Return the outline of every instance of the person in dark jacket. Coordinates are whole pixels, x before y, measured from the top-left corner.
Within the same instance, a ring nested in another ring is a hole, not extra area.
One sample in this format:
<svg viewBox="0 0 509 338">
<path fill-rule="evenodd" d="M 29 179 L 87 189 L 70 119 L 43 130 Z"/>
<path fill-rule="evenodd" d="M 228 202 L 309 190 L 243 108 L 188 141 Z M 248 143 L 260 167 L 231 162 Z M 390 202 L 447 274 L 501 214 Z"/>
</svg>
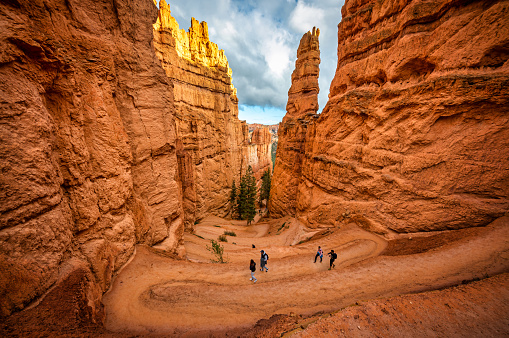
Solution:
<svg viewBox="0 0 509 338">
<path fill-rule="evenodd" d="M 328 254 L 330 258 L 330 265 L 329 270 L 330 270 L 335 267 L 334 262 L 337 258 L 337 254 L 333 251 L 335 250 L 331 250 Z"/>
<path fill-rule="evenodd" d="M 251 277 L 250 280 L 254 282 L 255 284 L 257 280 L 254 275 L 254 274 L 256 270 L 256 264 L 253 259 L 251 259 L 250 264 Z"/>
<path fill-rule="evenodd" d="M 260 265 L 261 266 L 260 271 L 264 271 L 264 268 L 268 273 L 268 267 L 266 266 L 268 259 L 268 254 L 263 250 L 261 250 Z"/>
</svg>

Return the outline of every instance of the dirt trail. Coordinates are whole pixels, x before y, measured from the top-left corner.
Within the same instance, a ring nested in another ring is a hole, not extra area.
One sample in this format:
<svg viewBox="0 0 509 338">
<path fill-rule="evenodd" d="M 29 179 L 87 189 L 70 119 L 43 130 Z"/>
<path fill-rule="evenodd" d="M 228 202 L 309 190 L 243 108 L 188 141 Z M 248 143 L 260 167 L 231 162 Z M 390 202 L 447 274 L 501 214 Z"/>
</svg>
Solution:
<svg viewBox="0 0 509 338">
<path fill-rule="evenodd" d="M 509 218 L 505 217 L 478 231 L 476 237 L 468 237 L 425 253 L 401 256 L 379 256 L 386 246 L 386 240 L 361 229 L 353 224 L 332 232 L 329 236 L 295 245 L 314 232 L 289 218 L 269 223 L 260 223 L 247 227 L 239 222 L 210 217 L 197 226 L 194 235 L 186 234 L 185 239 L 189 261 L 179 261 L 160 256 L 144 246 L 138 246 L 135 258 L 117 277 L 110 292 L 103 297 L 107 315 L 106 328 L 113 331 L 147 334 L 193 334 L 202 330 L 229 329 L 252 326 L 260 319 L 269 317 L 276 313 L 309 315 L 322 311 L 333 311 L 362 300 L 393 296 L 440 288 L 509 270 Z M 225 229 L 237 233 L 224 244 L 229 264 L 210 264 L 212 256 L 205 248 L 210 239 L 216 239 Z M 258 283 L 249 282 L 249 261 L 252 257 L 259 264 L 260 249 L 266 250 L 270 256 L 268 273 L 257 272 Z M 339 255 L 335 270 L 328 271 L 328 260 L 325 256 L 323 263 L 313 263 L 314 253 L 319 244 L 327 252 L 333 248 Z"/>
</svg>

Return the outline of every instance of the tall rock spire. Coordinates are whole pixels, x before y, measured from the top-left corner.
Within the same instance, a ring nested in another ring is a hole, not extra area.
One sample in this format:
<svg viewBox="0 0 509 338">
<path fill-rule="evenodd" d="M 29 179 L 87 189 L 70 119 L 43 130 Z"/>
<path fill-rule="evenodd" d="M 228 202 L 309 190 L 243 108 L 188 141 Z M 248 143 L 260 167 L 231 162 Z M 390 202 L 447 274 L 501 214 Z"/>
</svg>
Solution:
<svg viewBox="0 0 509 338">
<path fill-rule="evenodd" d="M 319 43 L 319 29 L 314 28 L 302 36 L 297 52 L 297 59 L 292 77 L 292 84 L 288 93 L 289 97 L 286 108 L 287 112 L 280 126 L 278 133 L 278 147 L 270 198 L 269 207 L 273 216 L 282 216 L 295 213 L 297 202 L 296 198 L 301 175 L 301 168 L 305 152 L 305 140 L 308 129 L 308 124 L 317 117 L 319 87 L 318 82 L 320 58 Z"/>
<path fill-rule="evenodd" d="M 312 102 L 306 95 L 314 97 L 307 75 L 314 64 L 306 58 L 314 52 L 307 45 L 305 37 L 301 43 L 288 104 L 288 112 L 281 125 L 270 206 L 272 216 L 295 214 L 297 219 L 310 228 L 340 227 L 353 222 L 366 230 L 389 236 L 398 233 L 450 230 L 476 226 L 485 226 L 497 219 L 503 223 L 509 209 L 509 63 L 506 45 L 509 38 L 508 1 L 491 2 L 489 7 L 483 1 L 465 2 L 438 0 L 426 6 L 419 0 L 389 1 L 345 1 L 342 11 L 343 20 L 338 26 L 338 60 L 336 73 L 330 87 L 329 100 L 320 115 L 313 115 Z"/>
<path fill-rule="evenodd" d="M 297 59 L 295 65 L 295 69 L 292 74 L 292 84 L 288 93 L 288 102 L 286 107 L 287 113 L 284 119 L 293 118 L 300 118 L 310 113 L 315 115 L 318 110 L 318 99 L 319 87 L 318 82 L 320 58 L 319 43 L 319 39 L 320 30 L 313 27 L 312 31 L 308 31 L 301 39 L 297 52 Z"/>
</svg>

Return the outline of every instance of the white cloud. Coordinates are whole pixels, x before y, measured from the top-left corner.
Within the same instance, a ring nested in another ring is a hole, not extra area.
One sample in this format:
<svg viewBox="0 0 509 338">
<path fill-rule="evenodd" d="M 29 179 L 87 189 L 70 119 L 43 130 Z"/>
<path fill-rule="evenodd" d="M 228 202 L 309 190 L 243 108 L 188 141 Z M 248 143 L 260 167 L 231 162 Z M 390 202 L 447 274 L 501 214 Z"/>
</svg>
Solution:
<svg viewBox="0 0 509 338">
<path fill-rule="evenodd" d="M 325 14 L 324 8 L 318 8 L 307 4 L 303 1 L 299 0 L 296 7 L 293 11 L 290 16 L 290 25 L 296 32 L 304 33 L 312 29 L 312 27 L 317 26 L 318 28 L 323 21 Z"/>
<path fill-rule="evenodd" d="M 340 21 L 342 0 L 289 0 L 285 1 L 269 0 L 166 0 L 171 6 L 172 14 L 178 21 L 181 29 L 188 29 L 192 17 L 208 23 L 210 40 L 218 44 L 219 48 L 224 50 L 233 71 L 233 82 L 238 91 L 239 105 L 244 106 L 274 107 L 278 111 L 284 111 L 288 99 L 287 95 L 291 82 L 291 74 L 293 70 L 298 45 L 302 35 L 314 26 L 320 28 L 321 69 L 319 81 L 321 90 L 319 97 L 320 109 L 324 107 L 327 99 L 330 82 L 334 74 L 337 61 L 337 25 Z M 261 110 L 251 109 L 250 118 Z"/>
<path fill-rule="evenodd" d="M 288 73 L 290 69 L 291 61 L 291 55 L 293 51 L 290 47 L 290 45 L 288 37 L 285 37 L 286 34 L 277 33 L 269 37 L 268 41 L 265 41 L 261 44 L 263 49 L 262 52 L 263 55 L 271 73 L 279 78 L 281 78 Z"/>
</svg>

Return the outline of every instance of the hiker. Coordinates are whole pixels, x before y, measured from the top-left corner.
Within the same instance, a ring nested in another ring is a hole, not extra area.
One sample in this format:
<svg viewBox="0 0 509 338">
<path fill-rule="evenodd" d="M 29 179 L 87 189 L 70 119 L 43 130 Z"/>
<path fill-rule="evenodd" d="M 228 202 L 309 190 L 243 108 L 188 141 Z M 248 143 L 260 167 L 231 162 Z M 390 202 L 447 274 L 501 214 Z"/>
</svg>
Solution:
<svg viewBox="0 0 509 338">
<path fill-rule="evenodd" d="M 261 265 L 260 271 L 263 271 L 265 268 L 268 273 L 268 267 L 266 266 L 268 259 L 268 254 L 263 251 L 265 250 L 261 250 L 260 267 Z"/>
<path fill-rule="evenodd" d="M 320 263 L 322 263 L 323 255 L 323 251 L 319 245 L 318 248 L 317 252 L 315 256 L 314 263 L 316 263 L 318 257 L 320 257 Z"/>
<path fill-rule="evenodd" d="M 254 274 L 256 270 L 256 264 L 252 258 L 250 262 L 250 266 L 251 276 L 250 281 L 254 281 L 252 282 L 255 283 L 257 282 L 257 280 L 254 275 Z"/>
<path fill-rule="evenodd" d="M 329 270 L 330 270 L 335 267 L 334 262 L 337 258 L 337 254 L 333 251 L 335 250 L 331 250 L 328 254 L 330 257 L 330 265 Z"/>
</svg>

